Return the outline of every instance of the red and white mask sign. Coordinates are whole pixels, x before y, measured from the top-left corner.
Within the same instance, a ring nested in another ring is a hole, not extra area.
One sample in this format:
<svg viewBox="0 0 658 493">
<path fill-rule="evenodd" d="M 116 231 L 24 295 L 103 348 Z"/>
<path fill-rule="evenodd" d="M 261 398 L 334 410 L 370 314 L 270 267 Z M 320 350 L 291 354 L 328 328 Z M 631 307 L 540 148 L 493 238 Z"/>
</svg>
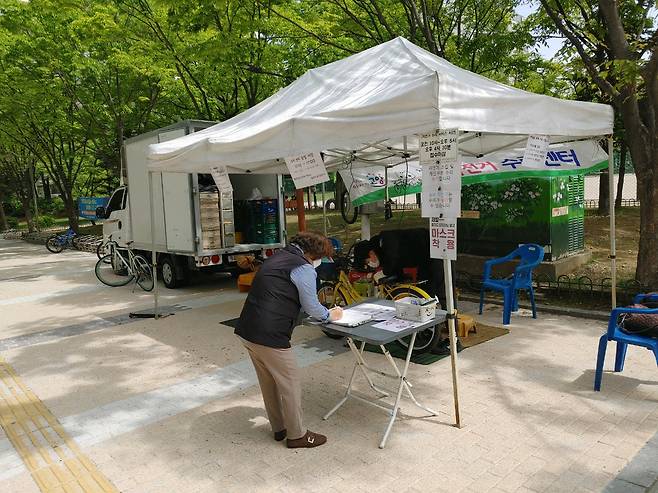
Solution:
<svg viewBox="0 0 658 493">
<path fill-rule="evenodd" d="M 457 260 L 457 224 L 456 219 L 451 219 L 445 220 L 438 218 L 430 218 L 430 257 L 437 259 Z"/>
</svg>

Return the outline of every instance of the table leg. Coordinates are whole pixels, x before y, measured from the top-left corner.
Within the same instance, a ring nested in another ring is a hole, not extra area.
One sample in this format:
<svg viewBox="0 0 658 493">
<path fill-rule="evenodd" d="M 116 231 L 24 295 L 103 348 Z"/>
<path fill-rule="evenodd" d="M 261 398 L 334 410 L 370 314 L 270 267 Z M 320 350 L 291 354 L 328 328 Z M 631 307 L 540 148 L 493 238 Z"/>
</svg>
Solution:
<svg viewBox="0 0 658 493">
<path fill-rule="evenodd" d="M 411 388 L 412 386 L 400 372 L 398 367 L 389 352 L 384 346 L 380 346 L 384 354 L 397 375 L 400 378 L 409 397 L 416 406 L 428 412 L 433 416 L 439 415 L 437 412 L 419 403 L 413 394 Z"/>
<path fill-rule="evenodd" d="M 372 390 L 378 393 L 383 397 L 387 397 L 390 395 L 387 392 L 375 385 L 373 381 L 365 368 L 366 364 L 363 358 L 363 353 L 365 346 L 365 342 L 362 341 L 359 350 L 356 346 L 351 338 L 347 338 L 347 342 L 355 357 L 357 361 L 357 366 L 361 371 L 368 383 Z"/>
<path fill-rule="evenodd" d="M 400 383 L 399 384 L 394 406 L 392 410 L 390 419 L 382 439 L 378 448 L 384 449 L 386 443 L 399 409 L 399 405 L 402 393 L 405 386 L 405 381 L 414 345 L 415 344 L 416 332 L 414 332 L 411 337 L 411 338 L 403 370 L 399 378 Z"/>
</svg>

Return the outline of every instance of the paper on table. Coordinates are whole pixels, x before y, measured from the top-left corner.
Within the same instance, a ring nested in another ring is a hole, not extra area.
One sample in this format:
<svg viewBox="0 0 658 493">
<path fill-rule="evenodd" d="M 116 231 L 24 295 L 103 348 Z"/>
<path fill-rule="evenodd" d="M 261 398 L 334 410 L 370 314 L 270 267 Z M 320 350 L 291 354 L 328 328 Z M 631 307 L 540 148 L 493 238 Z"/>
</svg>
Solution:
<svg viewBox="0 0 658 493">
<path fill-rule="evenodd" d="M 372 327 L 382 329 L 391 332 L 399 332 L 409 328 L 417 327 L 422 325 L 426 322 L 417 322 L 404 320 L 396 318 L 391 318 L 391 319 L 372 325 Z"/>
<path fill-rule="evenodd" d="M 371 303 L 364 303 L 351 308 L 351 310 L 357 311 L 366 315 L 370 315 L 373 320 L 388 320 L 395 317 L 396 311 L 394 307 L 388 306 L 384 306 Z"/>
<path fill-rule="evenodd" d="M 373 319 L 370 314 L 363 313 L 353 308 L 343 310 L 343 316 L 338 320 L 333 322 L 338 325 L 347 326 L 356 326 L 367 322 Z"/>
</svg>

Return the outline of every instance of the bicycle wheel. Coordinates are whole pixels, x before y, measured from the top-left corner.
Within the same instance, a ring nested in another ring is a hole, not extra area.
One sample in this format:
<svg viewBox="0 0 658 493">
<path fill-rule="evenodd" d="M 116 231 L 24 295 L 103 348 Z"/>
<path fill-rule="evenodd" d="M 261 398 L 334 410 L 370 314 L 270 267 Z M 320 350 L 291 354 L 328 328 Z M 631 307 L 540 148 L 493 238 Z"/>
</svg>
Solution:
<svg viewBox="0 0 658 493">
<path fill-rule="evenodd" d="M 46 241 L 45 245 L 48 250 L 53 253 L 61 253 L 64 249 L 65 243 L 65 239 L 61 238 L 60 235 L 54 234 L 49 237 Z"/>
<path fill-rule="evenodd" d="M 358 206 L 355 206 L 351 203 L 350 198 L 348 191 L 344 191 L 341 196 L 340 201 L 340 209 L 341 215 L 344 221 L 348 224 L 354 224 L 358 218 L 359 208 Z"/>
<path fill-rule="evenodd" d="M 329 308 L 336 306 L 345 307 L 347 303 L 344 296 L 340 290 L 336 289 L 336 284 L 323 284 L 318 291 L 318 298 L 321 304 L 326 307 Z M 323 330 L 326 336 L 332 339 L 341 339 L 344 337 Z"/>
<path fill-rule="evenodd" d="M 101 259 L 108 256 L 111 252 L 111 248 L 109 247 L 107 243 L 99 242 L 96 248 L 96 253 L 98 258 Z"/>
<path fill-rule="evenodd" d="M 135 255 L 134 259 L 135 273 L 137 280 L 137 284 L 145 291 L 149 291 L 153 290 L 154 286 L 154 281 L 153 276 L 152 269 L 145 258 L 139 255 Z"/>
<path fill-rule="evenodd" d="M 417 333 L 414 345 L 413 354 L 427 353 L 436 347 L 440 339 L 440 326 L 434 326 Z M 424 290 L 410 285 L 397 287 L 391 290 L 388 297 L 393 300 L 398 300 L 405 297 L 424 298 L 431 298 Z M 411 341 L 411 336 L 407 336 L 397 340 L 404 348 L 408 348 Z"/>
<path fill-rule="evenodd" d="M 81 237 L 77 235 L 71 238 L 71 243 L 72 247 L 78 250 L 80 250 L 80 243 Z"/>
<path fill-rule="evenodd" d="M 348 304 L 343 293 L 337 288 L 336 284 L 323 284 L 318 291 L 318 298 L 321 304 L 326 307 L 329 308 L 336 306 L 344 307 Z"/>
<path fill-rule="evenodd" d="M 123 258 L 119 255 L 117 259 L 115 254 L 108 254 L 97 261 L 95 268 L 96 277 L 103 283 L 109 286 L 114 287 L 122 286 L 126 285 L 134 279 L 134 274 L 121 274 L 121 273 L 125 267 Z"/>
</svg>

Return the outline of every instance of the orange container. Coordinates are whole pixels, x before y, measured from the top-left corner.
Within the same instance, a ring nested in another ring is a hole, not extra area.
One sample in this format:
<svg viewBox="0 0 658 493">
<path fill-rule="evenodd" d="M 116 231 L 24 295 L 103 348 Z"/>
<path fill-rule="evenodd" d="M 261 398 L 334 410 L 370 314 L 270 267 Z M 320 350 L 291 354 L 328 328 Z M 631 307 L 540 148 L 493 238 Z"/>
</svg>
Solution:
<svg viewBox="0 0 658 493">
<path fill-rule="evenodd" d="M 250 273 L 242 274 L 238 276 L 238 288 L 239 292 L 248 292 L 250 289 L 256 274 L 256 272 L 252 272 Z"/>
</svg>

